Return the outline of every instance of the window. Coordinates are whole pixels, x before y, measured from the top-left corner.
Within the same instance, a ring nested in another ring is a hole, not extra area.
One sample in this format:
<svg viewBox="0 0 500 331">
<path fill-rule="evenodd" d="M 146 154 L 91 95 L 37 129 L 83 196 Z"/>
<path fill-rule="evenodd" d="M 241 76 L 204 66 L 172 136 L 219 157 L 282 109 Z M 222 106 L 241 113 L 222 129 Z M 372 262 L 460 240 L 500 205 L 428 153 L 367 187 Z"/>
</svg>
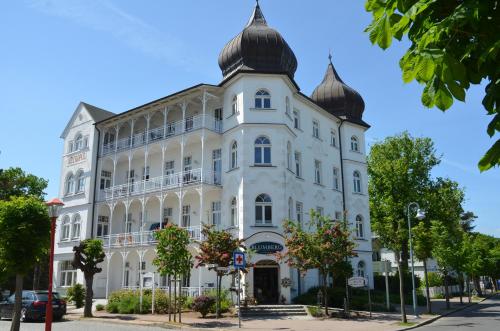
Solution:
<svg viewBox="0 0 500 331">
<path fill-rule="evenodd" d="M 230 212 L 230 216 L 231 226 L 237 226 L 238 224 L 238 209 L 236 196 L 231 199 L 231 204 L 230 208 L 231 208 Z"/>
<path fill-rule="evenodd" d="M 296 220 L 298 224 L 302 224 L 303 222 L 303 205 L 302 203 L 297 201 L 296 204 Z"/>
<path fill-rule="evenodd" d="M 232 100 L 231 109 L 231 114 L 234 115 L 238 113 L 238 99 L 236 95 L 235 95 Z"/>
<path fill-rule="evenodd" d="M 316 211 L 320 216 L 324 216 L 324 211 L 323 207 L 316 206 L 318 207 L 316 207 Z"/>
<path fill-rule="evenodd" d="M 83 136 L 80 134 L 78 134 L 74 142 L 74 146 L 73 150 L 76 151 L 83 149 Z"/>
<path fill-rule="evenodd" d="M 164 184 L 167 185 L 176 184 L 174 181 L 174 161 L 167 161 L 165 162 L 164 173 Z"/>
<path fill-rule="evenodd" d="M 353 175 L 353 179 L 354 191 L 356 193 L 361 193 L 361 176 L 359 172 L 358 171 L 354 171 Z"/>
<path fill-rule="evenodd" d="M 294 109 L 293 113 L 294 123 L 294 127 L 295 129 L 299 129 L 300 127 L 300 122 L 299 111 L 295 109 Z"/>
<path fill-rule="evenodd" d="M 265 90 L 261 89 L 256 93 L 255 98 L 255 108 L 260 109 L 265 108 L 263 109 L 267 109 L 271 108 L 271 97 L 269 93 Z"/>
<path fill-rule="evenodd" d="M 182 227 L 189 227 L 190 225 L 190 205 L 186 205 L 182 206 Z"/>
<path fill-rule="evenodd" d="M 285 113 L 288 115 L 290 115 L 290 101 L 288 96 L 286 96 L 285 101 Z"/>
<path fill-rule="evenodd" d="M 81 218 L 79 214 L 76 214 L 74 217 L 73 221 L 71 238 L 76 239 L 80 237 L 81 222 Z"/>
<path fill-rule="evenodd" d="M 338 190 L 339 190 L 340 187 L 339 182 L 339 169 L 335 167 L 333 167 L 333 189 Z"/>
<path fill-rule="evenodd" d="M 73 193 L 74 191 L 74 177 L 72 173 L 71 173 L 67 175 L 65 185 L 65 195 L 69 195 Z"/>
<path fill-rule="evenodd" d="M 62 241 L 69 240 L 70 236 L 70 219 L 68 215 L 64 216 L 61 227 L 61 239 Z"/>
<path fill-rule="evenodd" d="M 215 201 L 213 202 L 212 203 L 212 224 L 217 226 L 221 225 L 221 202 L 219 201 Z"/>
<path fill-rule="evenodd" d="M 97 232 L 97 237 L 101 237 L 106 236 L 109 234 L 109 217 L 107 216 L 98 215 Z"/>
<path fill-rule="evenodd" d="M 353 151 L 358 152 L 359 150 L 358 138 L 356 136 L 352 136 L 351 139 L 351 151 Z"/>
<path fill-rule="evenodd" d="M 317 160 L 315 160 L 314 163 L 314 182 L 317 184 L 321 184 L 321 162 Z"/>
<path fill-rule="evenodd" d="M 292 152 L 291 143 L 289 142 L 287 142 L 287 169 L 292 170 Z"/>
<path fill-rule="evenodd" d="M 257 165 L 270 165 L 271 163 L 271 145 L 270 141 L 267 137 L 261 136 L 255 140 L 255 154 L 254 163 Z"/>
<path fill-rule="evenodd" d="M 103 190 L 111 187 L 112 176 L 110 171 L 102 170 L 101 173 L 100 185 L 100 189 Z"/>
<path fill-rule="evenodd" d="M 331 130 L 331 139 L 330 137 L 331 141 L 330 142 L 331 146 L 336 147 L 337 143 L 336 142 L 336 132 L 333 130 Z"/>
<path fill-rule="evenodd" d="M 272 224 L 272 201 L 269 195 L 265 194 L 260 194 L 255 201 L 255 223 L 258 225 L 268 224 Z"/>
<path fill-rule="evenodd" d="M 60 286 L 63 287 L 68 287 L 74 285 L 76 281 L 76 270 L 73 266 L 71 261 L 67 260 L 68 261 L 61 261 L 60 264 Z"/>
<path fill-rule="evenodd" d="M 131 233 L 132 231 L 132 213 L 129 213 L 124 215 L 124 232 L 127 233 Z M 140 218 L 142 218 L 142 215 L 140 215 Z"/>
<path fill-rule="evenodd" d="M 318 139 L 320 138 L 319 131 L 319 122 L 315 120 L 313 122 L 313 137 Z"/>
<path fill-rule="evenodd" d="M 150 176 L 150 166 L 147 166 L 142 168 L 142 180 L 149 180 Z"/>
<path fill-rule="evenodd" d="M 77 174 L 77 178 L 76 193 L 79 193 L 84 191 L 85 185 L 85 176 L 83 170 L 80 170 Z"/>
<path fill-rule="evenodd" d="M 297 152 L 295 152 L 295 174 L 297 177 L 301 177 L 302 173 L 301 172 L 301 153 Z"/>
<path fill-rule="evenodd" d="M 363 223 L 363 219 L 361 215 L 357 215 L 356 218 L 356 237 L 359 238 L 363 238 L 364 236 Z"/>
<path fill-rule="evenodd" d="M 288 219 L 291 220 L 293 219 L 293 201 L 291 197 L 289 197 L 288 202 Z"/>
<path fill-rule="evenodd" d="M 338 211 L 335 211 L 335 220 L 339 221 L 342 220 L 342 212 Z"/>
<path fill-rule="evenodd" d="M 365 265 L 364 261 L 360 261 L 358 262 L 357 271 L 357 276 L 360 277 L 365 277 Z"/>
<path fill-rule="evenodd" d="M 74 143 L 73 141 L 69 141 L 68 143 L 68 147 L 67 152 L 69 153 L 73 152 L 74 147 Z"/>
<path fill-rule="evenodd" d="M 238 149 L 237 143 L 238 142 L 234 141 L 233 142 L 231 145 L 230 164 L 230 169 L 234 169 L 237 168 L 238 164 L 238 153 L 237 149 Z"/>
</svg>

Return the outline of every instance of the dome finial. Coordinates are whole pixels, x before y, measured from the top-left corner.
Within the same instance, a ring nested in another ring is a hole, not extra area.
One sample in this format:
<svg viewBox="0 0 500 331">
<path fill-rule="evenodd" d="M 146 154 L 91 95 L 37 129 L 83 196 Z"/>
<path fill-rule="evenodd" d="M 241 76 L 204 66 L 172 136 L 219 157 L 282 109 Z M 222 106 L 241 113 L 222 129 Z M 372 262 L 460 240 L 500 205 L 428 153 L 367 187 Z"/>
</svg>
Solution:
<svg viewBox="0 0 500 331">
<path fill-rule="evenodd" d="M 260 24 L 267 25 L 267 23 L 261 10 L 258 0 L 256 0 L 256 4 L 253 12 L 246 26 L 247 27 L 254 24 Z"/>
<path fill-rule="evenodd" d="M 331 48 L 329 48 L 329 52 L 328 59 L 329 57 L 329 62 L 332 63 L 332 57 Z"/>
</svg>

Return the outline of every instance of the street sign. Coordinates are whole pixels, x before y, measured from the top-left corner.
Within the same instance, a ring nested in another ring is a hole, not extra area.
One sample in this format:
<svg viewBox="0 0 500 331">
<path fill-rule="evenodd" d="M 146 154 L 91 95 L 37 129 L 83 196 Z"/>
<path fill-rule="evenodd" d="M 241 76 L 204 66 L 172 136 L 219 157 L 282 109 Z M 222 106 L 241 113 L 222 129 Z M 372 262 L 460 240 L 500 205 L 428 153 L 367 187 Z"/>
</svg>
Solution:
<svg viewBox="0 0 500 331">
<path fill-rule="evenodd" d="M 216 271 L 225 272 L 229 271 L 229 267 L 216 267 Z"/>
<path fill-rule="evenodd" d="M 245 268 L 246 264 L 245 258 L 245 254 L 242 252 L 237 251 L 233 252 L 233 265 L 235 269 L 240 269 Z"/>
<path fill-rule="evenodd" d="M 352 287 L 358 288 L 359 287 L 364 287 L 365 285 L 365 278 L 363 277 L 352 277 L 348 279 L 348 285 Z"/>
</svg>

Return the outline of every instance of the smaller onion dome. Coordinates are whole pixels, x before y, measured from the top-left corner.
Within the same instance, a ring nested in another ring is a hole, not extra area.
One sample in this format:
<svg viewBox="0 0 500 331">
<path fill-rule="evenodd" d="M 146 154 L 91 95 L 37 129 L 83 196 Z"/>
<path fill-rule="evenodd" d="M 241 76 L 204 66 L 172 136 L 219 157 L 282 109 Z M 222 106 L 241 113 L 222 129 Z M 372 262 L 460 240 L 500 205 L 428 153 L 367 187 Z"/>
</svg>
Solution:
<svg viewBox="0 0 500 331">
<path fill-rule="evenodd" d="M 320 106 L 329 112 L 337 116 L 341 116 L 353 121 L 362 122 L 362 116 L 365 105 L 361 95 L 355 90 L 344 83 L 336 71 L 332 63 L 330 53 L 329 58 L 330 62 L 326 71 L 325 75 L 321 84 L 316 87 L 311 96 L 311 99 Z"/>
<path fill-rule="evenodd" d="M 268 26 L 257 0 L 255 8 L 245 28 L 240 33 L 227 43 L 219 54 L 218 63 L 223 75 L 224 80 L 239 70 L 247 70 L 259 72 L 274 73 L 278 74 L 283 73 L 289 75 L 292 79 L 297 68 L 297 60 L 293 52 L 287 43 L 278 31 Z"/>
</svg>

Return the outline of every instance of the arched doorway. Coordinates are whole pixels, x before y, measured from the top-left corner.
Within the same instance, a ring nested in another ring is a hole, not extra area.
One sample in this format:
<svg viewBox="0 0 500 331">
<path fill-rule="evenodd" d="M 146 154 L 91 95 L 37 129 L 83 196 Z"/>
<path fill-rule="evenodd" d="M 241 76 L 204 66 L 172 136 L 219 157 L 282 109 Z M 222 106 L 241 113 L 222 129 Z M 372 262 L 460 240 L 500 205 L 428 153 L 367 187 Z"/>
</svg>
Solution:
<svg viewBox="0 0 500 331">
<path fill-rule="evenodd" d="M 256 263 L 254 267 L 253 274 L 254 297 L 259 304 L 279 304 L 279 288 L 280 290 L 279 281 L 279 265 L 275 261 L 269 260 L 263 260 Z"/>
</svg>

